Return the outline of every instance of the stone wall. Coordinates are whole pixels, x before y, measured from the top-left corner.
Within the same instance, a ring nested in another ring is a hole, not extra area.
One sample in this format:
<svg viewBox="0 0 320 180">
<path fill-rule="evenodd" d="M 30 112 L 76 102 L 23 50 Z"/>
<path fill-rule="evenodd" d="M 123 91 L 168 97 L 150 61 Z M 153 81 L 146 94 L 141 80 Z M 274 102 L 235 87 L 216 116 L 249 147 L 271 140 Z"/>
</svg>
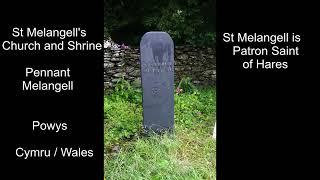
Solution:
<svg viewBox="0 0 320 180">
<path fill-rule="evenodd" d="M 208 85 L 215 84 L 216 74 L 216 69 L 215 52 L 213 48 L 202 47 L 184 46 L 175 46 L 175 83 L 179 83 L 180 80 L 184 77 L 188 77 L 192 78 L 194 84 L 201 85 Z M 105 89 L 107 89 L 114 86 L 119 79 L 123 78 L 127 80 L 136 85 L 139 85 L 141 82 L 140 71 L 139 48 L 122 49 L 115 47 L 105 49 L 104 60 L 104 79 Z"/>
</svg>

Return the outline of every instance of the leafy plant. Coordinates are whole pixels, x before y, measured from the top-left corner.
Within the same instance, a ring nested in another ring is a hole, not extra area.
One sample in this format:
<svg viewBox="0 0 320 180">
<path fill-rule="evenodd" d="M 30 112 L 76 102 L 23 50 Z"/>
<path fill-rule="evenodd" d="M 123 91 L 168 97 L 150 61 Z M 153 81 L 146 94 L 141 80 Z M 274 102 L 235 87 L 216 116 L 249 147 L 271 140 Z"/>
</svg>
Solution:
<svg viewBox="0 0 320 180">
<path fill-rule="evenodd" d="M 122 79 L 116 85 L 115 89 L 112 93 L 105 96 L 104 112 L 105 124 L 105 141 L 106 147 L 110 149 L 113 145 L 123 141 L 123 140 L 138 136 L 142 129 L 142 95 L 141 90 L 132 88 L 128 82 Z M 214 89 L 196 89 L 192 83 L 190 78 L 184 78 L 179 84 L 181 88 L 185 88 L 186 92 L 174 96 L 175 120 L 176 127 L 189 128 L 201 125 L 210 127 L 213 123 L 215 108 L 215 96 Z"/>
<path fill-rule="evenodd" d="M 107 96 L 105 99 L 104 111 L 105 127 L 105 145 L 109 148 L 111 148 L 111 145 L 117 143 L 121 140 L 130 138 L 135 135 L 140 131 L 142 122 L 142 109 L 141 105 L 131 103 L 121 98 L 116 100 Z"/>
<path fill-rule="evenodd" d="M 161 0 L 163 1 L 155 0 L 105 0 L 105 25 L 108 29 L 108 34 L 120 36 L 118 38 L 123 38 L 124 35 L 131 34 L 128 37 L 127 42 L 134 40 L 134 42 L 138 42 L 143 34 L 148 31 L 165 31 L 169 33 L 174 40 L 176 44 L 189 44 L 203 46 L 212 46 L 215 41 L 215 0 Z M 113 37 L 116 41 L 117 38 Z"/>
<path fill-rule="evenodd" d="M 142 109 L 141 102 L 134 101 L 130 102 L 130 98 L 123 94 L 131 92 L 141 95 L 136 91 L 132 90 L 128 83 L 124 82 L 119 82 L 117 92 L 105 96 L 105 147 L 106 151 L 105 162 L 105 171 L 106 179 L 138 179 L 163 179 L 164 176 L 167 179 L 215 179 L 215 143 L 212 138 L 212 130 L 215 118 L 215 88 L 198 89 L 192 92 L 184 93 L 174 96 L 175 105 L 175 133 L 173 137 L 166 134 L 161 136 L 153 135 L 147 138 L 139 136 L 142 122 Z M 181 85 L 186 84 L 190 84 L 191 80 L 185 80 Z M 117 149 L 116 154 L 112 149 Z"/>
<path fill-rule="evenodd" d="M 116 83 L 114 90 L 114 94 L 113 92 L 112 97 L 113 98 L 116 100 L 120 98 L 124 100 L 126 100 L 132 103 L 140 103 L 142 102 L 141 89 L 133 88 L 128 81 L 127 81 L 123 78 Z"/>
<path fill-rule="evenodd" d="M 186 77 L 181 79 L 177 88 L 176 91 L 178 94 L 182 92 L 192 93 L 197 91 L 195 90 L 197 90 L 195 86 L 192 82 L 192 79 L 190 77 Z"/>
</svg>

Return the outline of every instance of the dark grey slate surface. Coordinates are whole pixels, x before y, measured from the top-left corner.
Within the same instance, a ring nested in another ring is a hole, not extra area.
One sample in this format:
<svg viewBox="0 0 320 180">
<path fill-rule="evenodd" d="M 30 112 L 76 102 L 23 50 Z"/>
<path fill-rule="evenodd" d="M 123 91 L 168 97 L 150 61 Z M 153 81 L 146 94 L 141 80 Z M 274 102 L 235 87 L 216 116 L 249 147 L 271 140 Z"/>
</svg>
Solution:
<svg viewBox="0 0 320 180">
<path fill-rule="evenodd" d="M 143 123 L 145 130 L 152 130 L 156 132 L 161 132 L 165 130 L 174 130 L 174 44 L 169 34 L 162 32 L 147 32 L 142 38 L 140 44 L 141 76 L 143 95 Z"/>
</svg>

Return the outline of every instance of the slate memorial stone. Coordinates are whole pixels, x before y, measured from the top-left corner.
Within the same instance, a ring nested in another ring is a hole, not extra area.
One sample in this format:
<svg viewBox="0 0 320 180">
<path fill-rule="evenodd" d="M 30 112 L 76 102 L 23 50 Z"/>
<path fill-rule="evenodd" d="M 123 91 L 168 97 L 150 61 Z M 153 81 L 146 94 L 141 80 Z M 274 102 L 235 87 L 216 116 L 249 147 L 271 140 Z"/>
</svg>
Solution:
<svg viewBox="0 0 320 180">
<path fill-rule="evenodd" d="M 162 32 L 147 32 L 142 38 L 140 43 L 141 65 L 141 76 L 143 95 L 143 124 L 144 128 L 147 132 L 151 130 L 157 133 L 165 131 L 170 131 L 174 129 L 174 44 L 169 34 Z"/>
</svg>

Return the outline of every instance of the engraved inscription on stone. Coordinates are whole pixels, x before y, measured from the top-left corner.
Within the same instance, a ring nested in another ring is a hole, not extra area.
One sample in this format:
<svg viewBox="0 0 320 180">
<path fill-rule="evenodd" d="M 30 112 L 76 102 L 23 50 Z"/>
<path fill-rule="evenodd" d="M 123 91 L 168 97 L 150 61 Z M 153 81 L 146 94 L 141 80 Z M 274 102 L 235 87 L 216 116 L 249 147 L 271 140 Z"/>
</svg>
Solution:
<svg viewBox="0 0 320 180">
<path fill-rule="evenodd" d="M 172 130 L 174 127 L 174 46 L 171 38 L 166 32 L 147 32 L 142 38 L 140 43 L 141 63 L 141 75 L 143 95 L 143 123 L 144 127 L 147 131 L 151 130 L 157 132 L 161 132 L 165 130 Z"/>
<path fill-rule="evenodd" d="M 161 72 L 172 72 L 173 70 L 173 63 L 161 62 L 163 63 L 153 63 L 145 64 L 141 64 L 142 72 L 148 72 L 152 73 Z"/>
</svg>

